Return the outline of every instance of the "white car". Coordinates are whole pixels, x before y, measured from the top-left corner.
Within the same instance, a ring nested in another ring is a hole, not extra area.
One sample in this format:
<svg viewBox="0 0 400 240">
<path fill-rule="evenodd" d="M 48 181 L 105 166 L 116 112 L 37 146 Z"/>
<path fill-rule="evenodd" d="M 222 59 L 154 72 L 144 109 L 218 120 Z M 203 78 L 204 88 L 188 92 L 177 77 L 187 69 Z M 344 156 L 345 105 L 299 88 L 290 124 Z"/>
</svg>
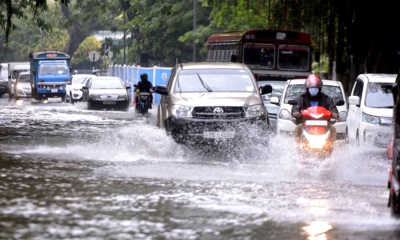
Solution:
<svg viewBox="0 0 400 240">
<path fill-rule="evenodd" d="M 30 72 L 26 71 L 27 72 L 21 72 L 19 73 L 16 81 L 15 84 L 13 92 L 14 92 L 14 99 L 23 98 L 28 98 L 32 97 L 32 91 L 30 81 Z"/>
<path fill-rule="evenodd" d="M 358 145 L 367 145 L 379 147 L 386 147 L 390 139 L 391 126 L 393 111 L 393 104 L 392 87 L 396 79 L 396 74 L 363 74 L 358 76 L 349 98 L 349 113 L 347 121 L 347 135 L 349 143 L 355 143 Z"/>
<path fill-rule="evenodd" d="M 95 75 L 89 74 L 76 74 L 72 76 L 71 83 L 66 84 L 66 93 L 65 102 L 68 102 L 73 103 L 77 101 L 82 101 L 83 91 L 82 93 L 82 88 L 87 80 L 93 77 L 95 77 Z"/>
<path fill-rule="evenodd" d="M 128 86 L 126 87 L 121 79 L 117 77 L 109 77 L 103 76 L 99 77 L 95 76 L 88 79 L 86 82 L 84 87 L 82 87 L 83 91 L 83 96 L 82 98 L 84 102 L 87 102 L 88 109 L 103 109 L 105 108 L 120 109 L 124 111 L 128 111 L 129 106 L 130 102 L 129 92 L 127 91 L 131 88 Z"/>
<path fill-rule="evenodd" d="M 281 99 L 274 97 L 270 99 L 270 102 L 279 105 L 277 123 L 277 134 L 286 134 L 290 135 L 294 132 L 296 125 L 292 121 L 292 117 L 291 113 L 292 105 L 288 104 L 289 100 L 297 100 L 298 96 L 305 92 L 305 79 L 300 79 L 296 80 L 288 80 L 282 95 Z M 339 113 L 339 121 L 333 125 L 337 132 L 337 140 L 344 140 L 346 135 L 347 104 L 342 84 L 338 81 L 328 80 L 322 80 L 323 83 L 322 92 L 326 94 L 332 98 L 336 102 L 340 100 L 344 100 L 345 104 L 341 106 L 337 106 Z"/>
</svg>

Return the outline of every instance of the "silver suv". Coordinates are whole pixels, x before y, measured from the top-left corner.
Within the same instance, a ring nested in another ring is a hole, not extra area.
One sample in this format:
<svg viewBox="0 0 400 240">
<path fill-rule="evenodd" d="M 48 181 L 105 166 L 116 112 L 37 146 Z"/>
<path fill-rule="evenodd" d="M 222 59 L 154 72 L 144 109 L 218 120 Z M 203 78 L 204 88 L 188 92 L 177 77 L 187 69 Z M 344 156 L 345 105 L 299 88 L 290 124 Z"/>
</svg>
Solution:
<svg viewBox="0 0 400 240">
<path fill-rule="evenodd" d="M 246 135 L 259 134 L 265 134 L 269 124 L 268 113 L 264 105 L 261 95 L 271 93 L 272 89 L 270 85 L 263 86 L 262 88 L 258 88 L 254 77 L 250 70 L 246 65 L 238 63 L 188 63 L 184 64 L 178 64 L 172 71 L 171 76 L 166 86 L 156 86 L 155 92 L 162 95 L 161 101 L 158 107 L 158 126 L 167 130 L 177 142 L 184 142 L 192 140 L 223 140 L 239 138 Z"/>
</svg>

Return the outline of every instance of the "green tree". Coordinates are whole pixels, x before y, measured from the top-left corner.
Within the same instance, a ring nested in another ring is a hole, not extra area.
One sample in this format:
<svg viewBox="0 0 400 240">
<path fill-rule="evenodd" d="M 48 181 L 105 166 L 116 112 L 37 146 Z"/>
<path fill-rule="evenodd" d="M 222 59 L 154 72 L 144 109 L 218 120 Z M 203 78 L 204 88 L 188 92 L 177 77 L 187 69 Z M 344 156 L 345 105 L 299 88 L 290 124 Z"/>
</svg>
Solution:
<svg viewBox="0 0 400 240">
<path fill-rule="evenodd" d="M 92 51 L 96 51 L 100 53 L 101 49 L 101 44 L 95 37 L 91 36 L 87 38 L 79 45 L 79 46 L 77 50 L 74 54 L 71 61 L 72 67 L 74 68 L 85 69 L 83 68 L 90 69 L 92 66 L 92 61 L 90 61 L 88 57 L 90 52 Z M 96 61 L 96 67 L 101 66 L 102 64 L 102 59 L 101 57 L 97 63 Z"/>
</svg>

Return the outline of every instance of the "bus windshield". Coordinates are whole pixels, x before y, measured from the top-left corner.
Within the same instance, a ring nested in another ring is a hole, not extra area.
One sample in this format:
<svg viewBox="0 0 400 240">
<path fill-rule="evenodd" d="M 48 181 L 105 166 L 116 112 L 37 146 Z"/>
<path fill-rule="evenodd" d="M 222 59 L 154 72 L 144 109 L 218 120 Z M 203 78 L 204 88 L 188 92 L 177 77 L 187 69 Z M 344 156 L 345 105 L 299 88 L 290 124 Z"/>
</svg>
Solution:
<svg viewBox="0 0 400 240">
<path fill-rule="evenodd" d="M 278 49 L 278 69 L 283 70 L 287 70 L 308 71 L 309 69 L 310 53 L 310 49 L 308 46 L 292 45 L 280 45 Z"/>
<path fill-rule="evenodd" d="M 69 69 L 67 64 L 65 63 L 58 63 L 54 64 L 46 64 L 40 65 L 39 72 L 40 75 L 54 75 L 63 74 L 67 74 L 69 73 Z"/>
<path fill-rule="evenodd" d="M 275 57 L 275 48 L 273 44 L 250 43 L 246 43 L 243 50 L 244 54 L 244 63 L 250 66 L 251 67 L 258 67 L 266 69 L 272 69 L 274 68 L 275 60 L 274 55 Z"/>
</svg>

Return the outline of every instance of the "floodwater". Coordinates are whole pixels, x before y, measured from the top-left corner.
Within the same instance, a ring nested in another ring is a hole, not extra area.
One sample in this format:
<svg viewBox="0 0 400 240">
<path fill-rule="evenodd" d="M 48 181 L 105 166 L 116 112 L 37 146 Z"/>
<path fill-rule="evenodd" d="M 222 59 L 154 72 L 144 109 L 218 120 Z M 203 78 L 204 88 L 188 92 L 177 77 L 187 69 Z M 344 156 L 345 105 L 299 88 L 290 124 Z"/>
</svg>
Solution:
<svg viewBox="0 0 400 240">
<path fill-rule="evenodd" d="M 0 101 L 0 239 L 307 239 L 311 240 L 336 239 L 400 239 L 400 221 L 391 218 L 387 204 L 387 173 L 390 164 L 383 149 L 364 149 L 351 146 L 341 146 L 335 149 L 332 157 L 323 161 L 315 159 L 300 159 L 290 138 L 276 137 L 248 143 L 238 143 L 234 146 L 202 146 L 188 147 L 176 144 L 164 131 L 156 127 L 156 112 L 154 108 L 146 118 L 134 114 L 133 107 L 128 112 L 110 111 L 88 111 L 83 103 L 72 105 L 55 101 L 46 104 L 27 101 L 10 102 L 3 97 Z"/>
</svg>

